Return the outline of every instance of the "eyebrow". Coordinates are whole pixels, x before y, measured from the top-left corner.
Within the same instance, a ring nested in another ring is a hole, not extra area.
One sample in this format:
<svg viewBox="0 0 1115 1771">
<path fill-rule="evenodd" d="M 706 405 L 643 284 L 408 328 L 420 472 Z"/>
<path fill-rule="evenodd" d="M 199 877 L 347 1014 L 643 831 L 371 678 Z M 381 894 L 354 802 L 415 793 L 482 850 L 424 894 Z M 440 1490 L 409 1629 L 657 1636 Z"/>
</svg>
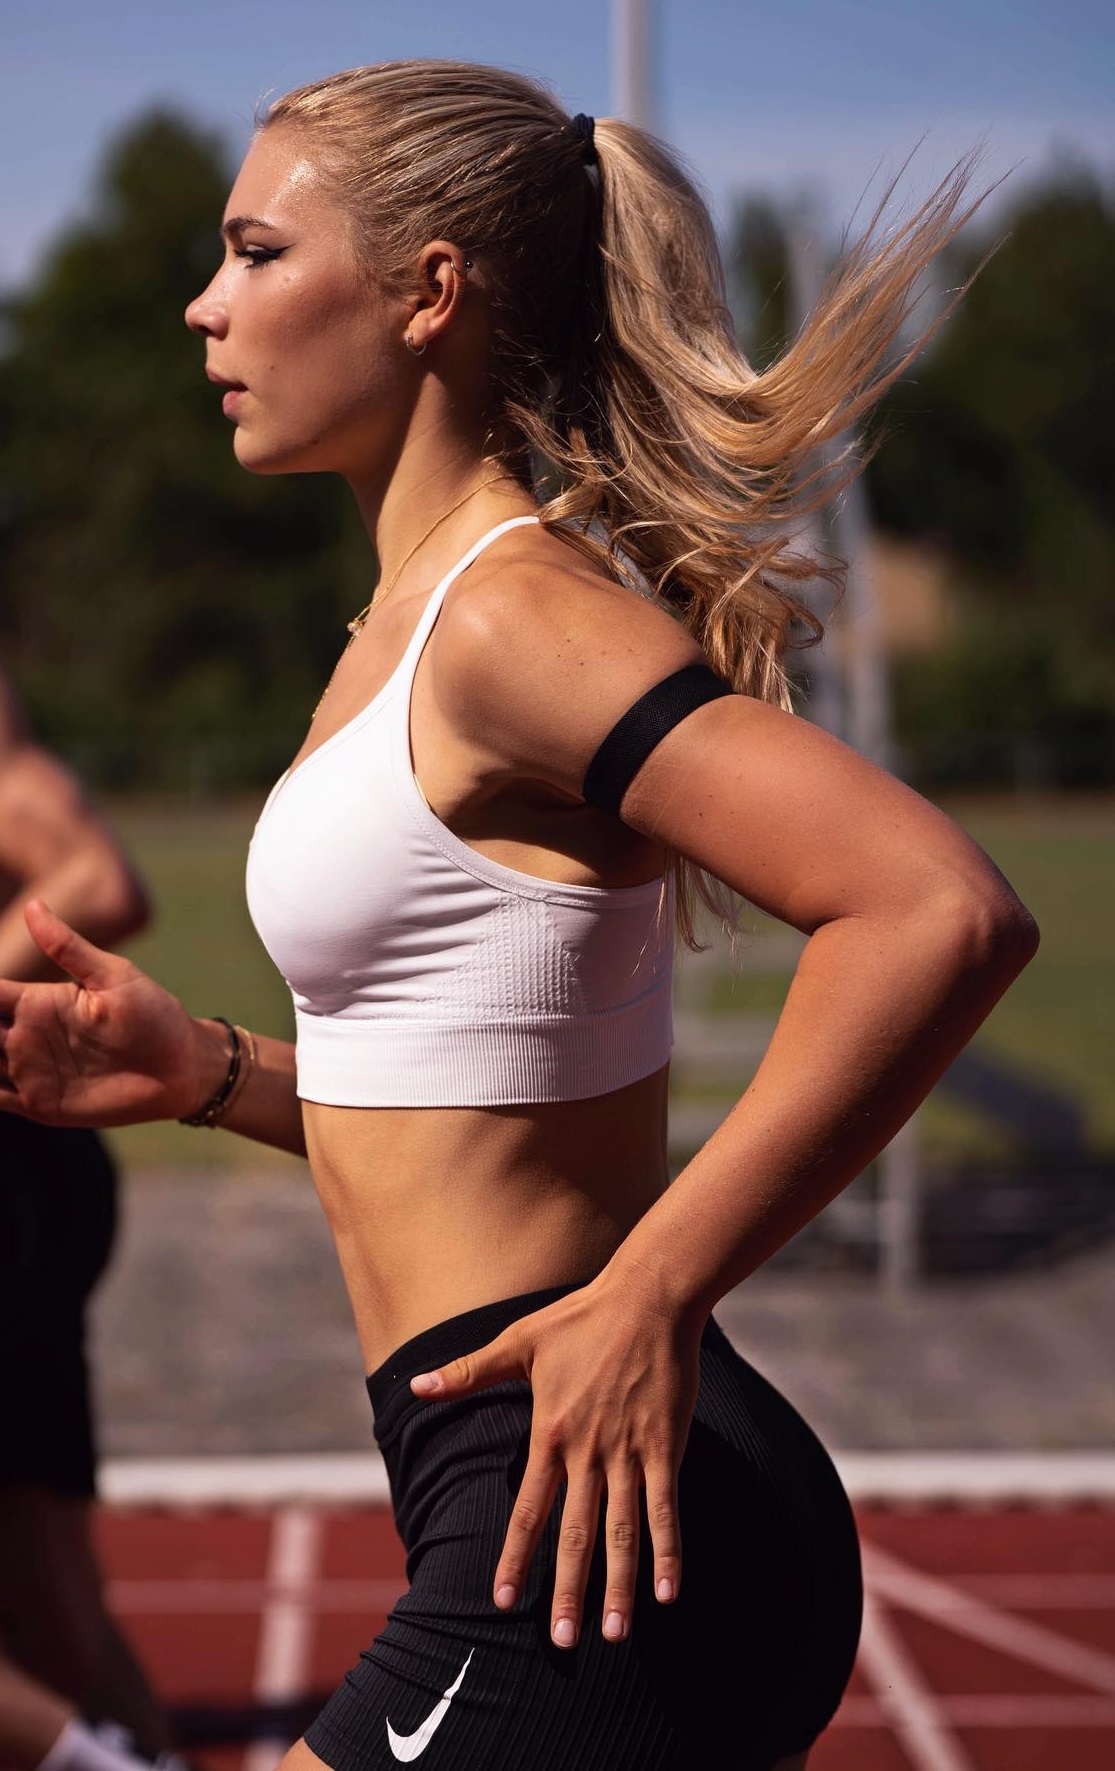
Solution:
<svg viewBox="0 0 1115 1771">
<path fill-rule="evenodd" d="M 222 225 L 220 231 L 222 237 L 230 238 L 250 228 L 260 230 L 273 232 L 279 231 L 275 226 L 260 218 L 248 215 L 229 218 Z"/>
</svg>

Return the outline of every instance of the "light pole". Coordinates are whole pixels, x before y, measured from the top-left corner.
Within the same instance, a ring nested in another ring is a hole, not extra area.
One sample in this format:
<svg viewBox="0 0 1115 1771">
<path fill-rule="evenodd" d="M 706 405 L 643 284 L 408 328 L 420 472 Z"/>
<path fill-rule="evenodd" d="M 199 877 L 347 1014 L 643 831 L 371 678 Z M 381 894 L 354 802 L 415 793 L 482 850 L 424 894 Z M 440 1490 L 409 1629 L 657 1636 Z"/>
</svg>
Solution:
<svg viewBox="0 0 1115 1771">
<path fill-rule="evenodd" d="M 612 64 L 613 86 L 612 104 L 615 115 L 644 129 L 655 130 L 656 124 L 654 65 L 654 0 L 612 0 Z"/>
</svg>

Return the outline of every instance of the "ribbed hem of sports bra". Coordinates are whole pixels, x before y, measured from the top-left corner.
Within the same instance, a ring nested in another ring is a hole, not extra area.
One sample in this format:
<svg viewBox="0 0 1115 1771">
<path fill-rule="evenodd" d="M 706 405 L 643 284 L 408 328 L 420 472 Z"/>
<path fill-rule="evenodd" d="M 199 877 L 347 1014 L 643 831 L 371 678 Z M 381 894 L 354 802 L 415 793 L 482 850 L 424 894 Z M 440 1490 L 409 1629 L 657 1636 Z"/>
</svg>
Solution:
<svg viewBox="0 0 1115 1771">
<path fill-rule="evenodd" d="M 553 1017 L 519 1017 L 490 1024 L 460 1024 L 380 1018 L 370 1021 L 314 1016 L 296 1008 L 296 1093 L 300 1099 L 326 1106 L 421 1108 L 532 1105 L 594 1098 L 640 1081 L 668 1064 L 672 1047 L 672 1013 L 668 1011 L 634 1059 L 624 1023 L 636 1024 L 661 1011 L 657 993 L 619 1010 L 577 1022 Z"/>
</svg>

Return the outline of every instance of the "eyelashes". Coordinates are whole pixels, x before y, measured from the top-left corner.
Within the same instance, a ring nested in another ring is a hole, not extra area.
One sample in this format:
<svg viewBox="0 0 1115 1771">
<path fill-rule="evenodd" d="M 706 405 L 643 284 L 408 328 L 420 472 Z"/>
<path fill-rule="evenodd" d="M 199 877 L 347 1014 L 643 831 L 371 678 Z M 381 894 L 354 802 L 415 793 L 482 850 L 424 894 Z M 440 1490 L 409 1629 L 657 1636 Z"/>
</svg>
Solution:
<svg viewBox="0 0 1115 1771">
<path fill-rule="evenodd" d="M 286 248 L 269 248 L 258 246 L 253 246 L 235 250 L 235 257 L 246 262 L 246 269 L 251 270 L 260 268 L 264 265 L 281 257 Z"/>
</svg>

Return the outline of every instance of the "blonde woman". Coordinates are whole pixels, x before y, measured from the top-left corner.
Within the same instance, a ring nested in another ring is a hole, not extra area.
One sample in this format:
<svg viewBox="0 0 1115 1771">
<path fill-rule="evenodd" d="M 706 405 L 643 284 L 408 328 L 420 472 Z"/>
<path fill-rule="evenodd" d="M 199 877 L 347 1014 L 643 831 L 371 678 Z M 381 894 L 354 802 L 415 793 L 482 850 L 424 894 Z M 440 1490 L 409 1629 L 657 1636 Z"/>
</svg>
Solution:
<svg viewBox="0 0 1115 1771">
<path fill-rule="evenodd" d="M 792 510 L 818 446 L 856 418 L 892 371 L 882 365 L 918 274 L 961 219 L 962 178 L 941 189 L 895 239 L 859 250 L 785 359 L 758 376 L 741 357 L 725 312 L 713 230 L 701 201 L 665 149 L 628 124 L 568 117 L 547 91 L 518 75 L 447 61 L 359 68 L 294 92 L 272 106 L 237 177 L 224 221 L 225 263 L 187 312 L 250 472 L 337 472 L 350 482 L 383 571 L 292 765 L 264 806 L 249 855 L 248 896 L 260 932 L 295 994 L 297 1047 L 191 1016 L 151 980 L 76 936 L 41 904 L 27 911 L 32 933 L 73 985 L 2 987 L 5 1107 L 63 1124 L 190 1116 L 308 1156 L 350 1291 L 410 1576 L 409 1591 L 287 1763 L 346 1771 L 419 1760 L 458 1771 L 798 1766 L 837 1706 L 856 1648 L 861 1595 L 855 1528 L 829 1459 L 793 1409 L 730 1349 L 709 1312 L 882 1149 L 1035 950 L 1034 924 L 985 855 L 931 806 L 787 710 L 783 657 L 798 612 L 787 588 L 817 568 L 793 551 Z M 673 902 L 684 935 L 716 881 L 809 935 L 768 1055 L 728 1121 L 667 1190 L 665 1127 Z"/>
</svg>

